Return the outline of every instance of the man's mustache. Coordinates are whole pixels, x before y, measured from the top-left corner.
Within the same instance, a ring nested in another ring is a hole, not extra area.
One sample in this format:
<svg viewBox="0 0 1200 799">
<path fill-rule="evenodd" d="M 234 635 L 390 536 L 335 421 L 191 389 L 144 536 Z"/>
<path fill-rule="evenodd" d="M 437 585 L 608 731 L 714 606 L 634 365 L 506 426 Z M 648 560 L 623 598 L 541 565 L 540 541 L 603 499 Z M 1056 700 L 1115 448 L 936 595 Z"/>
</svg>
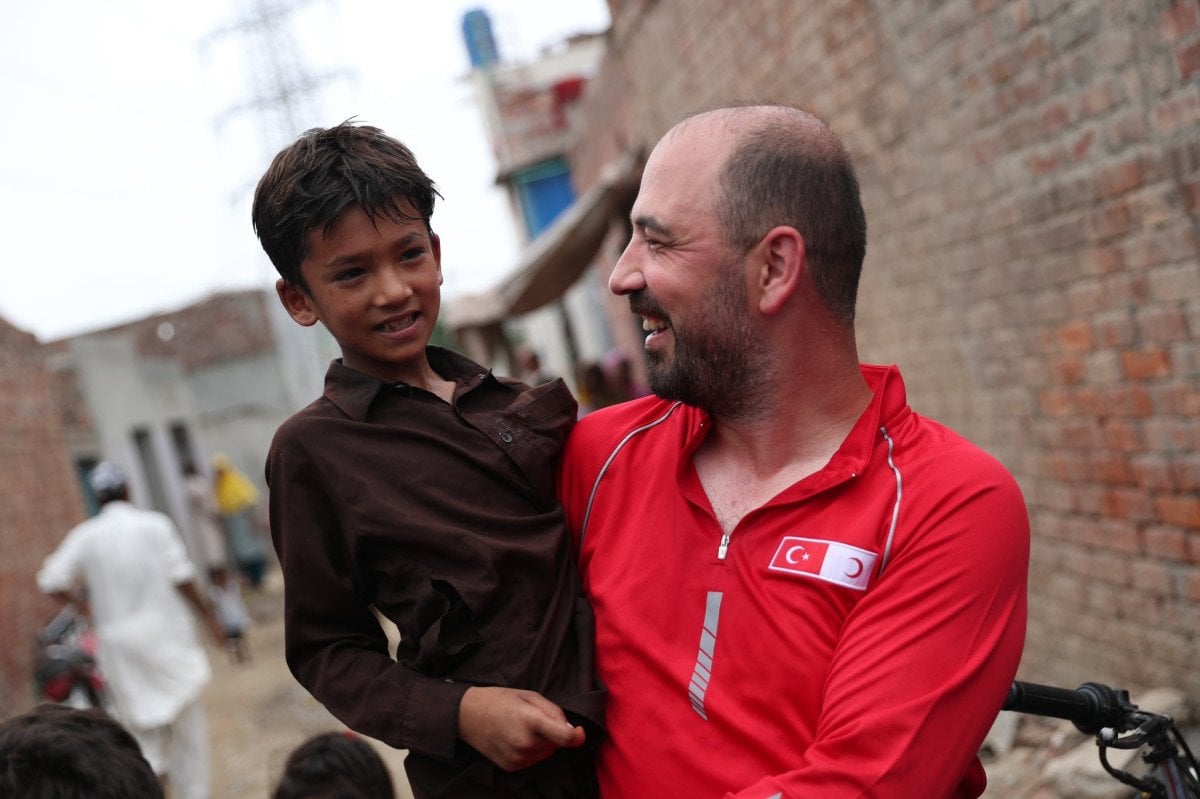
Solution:
<svg viewBox="0 0 1200 799">
<path fill-rule="evenodd" d="M 668 317 L 666 313 L 657 302 L 644 288 L 630 293 L 628 297 L 629 306 L 632 313 L 644 316 L 650 316 L 667 321 Z"/>
</svg>

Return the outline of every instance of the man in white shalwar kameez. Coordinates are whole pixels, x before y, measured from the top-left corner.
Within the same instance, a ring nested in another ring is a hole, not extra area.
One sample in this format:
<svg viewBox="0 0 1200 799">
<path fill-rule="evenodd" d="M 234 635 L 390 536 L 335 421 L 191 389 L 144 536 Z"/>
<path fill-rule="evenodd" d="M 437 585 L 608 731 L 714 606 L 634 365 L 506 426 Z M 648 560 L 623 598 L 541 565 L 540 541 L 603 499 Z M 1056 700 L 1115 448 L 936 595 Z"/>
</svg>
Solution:
<svg viewBox="0 0 1200 799">
<path fill-rule="evenodd" d="M 197 635 L 189 604 L 203 618 L 215 640 L 220 642 L 220 627 L 195 584 L 195 571 L 174 523 L 164 514 L 138 509 L 128 502 L 128 479 L 121 468 L 108 462 L 99 464 L 88 477 L 101 505 L 99 514 L 71 529 L 56 551 L 46 559 L 37 577 L 40 590 L 86 609 L 98 640 L 97 660 L 106 680 L 114 714 L 138 741 L 155 772 L 168 782 L 176 799 L 206 799 L 209 795 L 209 743 L 201 694 L 211 675 L 206 653 Z"/>
</svg>

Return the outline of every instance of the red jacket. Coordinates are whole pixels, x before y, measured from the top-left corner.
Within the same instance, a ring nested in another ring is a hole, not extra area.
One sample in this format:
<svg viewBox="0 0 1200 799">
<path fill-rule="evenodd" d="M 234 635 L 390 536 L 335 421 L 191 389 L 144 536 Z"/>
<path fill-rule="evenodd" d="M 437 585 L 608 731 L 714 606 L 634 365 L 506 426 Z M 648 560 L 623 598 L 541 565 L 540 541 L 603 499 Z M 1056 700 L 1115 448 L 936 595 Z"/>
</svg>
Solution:
<svg viewBox="0 0 1200 799">
<path fill-rule="evenodd" d="M 595 412 L 579 422 L 569 440 L 559 485 L 570 528 L 579 539 L 581 573 L 596 614 L 598 670 L 609 690 L 608 739 L 598 759 L 602 792 L 613 799 L 672 797 L 895 797 L 977 797 L 987 781 L 976 755 L 1016 672 L 1025 634 L 1029 525 L 1023 499 L 1013 478 L 998 462 L 958 435 L 910 410 L 898 369 L 863 366 L 874 399 L 828 464 L 744 517 L 722 548 L 723 537 L 690 459 L 709 426 L 704 412 L 650 397 Z"/>
</svg>

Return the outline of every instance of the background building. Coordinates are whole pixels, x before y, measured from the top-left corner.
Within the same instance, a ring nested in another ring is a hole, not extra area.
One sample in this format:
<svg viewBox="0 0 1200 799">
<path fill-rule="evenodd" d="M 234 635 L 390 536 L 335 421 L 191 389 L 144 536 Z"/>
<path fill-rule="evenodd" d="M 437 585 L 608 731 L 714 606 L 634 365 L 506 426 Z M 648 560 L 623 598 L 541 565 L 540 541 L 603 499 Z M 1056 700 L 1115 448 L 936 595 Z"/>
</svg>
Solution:
<svg viewBox="0 0 1200 799">
<path fill-rule="evenodd" d="M 72 526 L 97 509 L 84 477 L 99 460 L 115 460 L 128 467 L 134 504 L 164 512 L 175 520 L 193 554 L 197 551 L 183 489 L 183 466 L 190 459 L 206 474 L 213 454 L 224 453 L 264 491 L 263 466 L 273 431 L 287 416 L 320 395 L 326 365 L 338 353 L 322 327 L 303 328 L 292 322 L 271 292 L 251 290 L 219 293 L 184 308 L 46 344 L 0 321 L 0 492 L 6 517 L 0 528 L 0 618 L 0 718 L 32 703 L 31 667 L 35 632 L 57 609 L 38 593 L 34 578 L 43 560 Z"/>
<path fill-rule="evenodd" d="M 0 318 L 0 508 L 4 509 L 0 525 L 0 698 L 0 719 L 32 703 L 32 660 L 36 631 L 56 613 L 55 603 L 40 594 L 33 579 L 45 556 L 58 544 L 66 530 L 85 518 L 84 504 L 72 466 L 66 436 L 55 397 L 53 373 L 46 367 L 42 347 L 33 335 L 18 330 Z"/>
<path fill-rule="evenodd" d="M 462 298 L 447 304 L 446 318 L 467 353 L 504 371 L 512 371 L 514 345 L 521 344 L 536 349 L 547 372 L 573 382 L 576 363 L 599 360 L 614 345 L 602 309 L 601 286 L 592 278 L 581 279 L 590 258 L 590 247 L 577 258 L 556 257 L 556 262 L 570 262 L 574 268 L 556 268 L 553 275 L 541 267 L 547 245 L 578 247 L 575 230 L 579 224 L 566 212 L 592 205 L 591 197 L 580 203 L 566 154 L 580 133 L 579 118 L 582 96 L 606 49 L 604 33 L 579 33 L 530 62 L 506 63 L 485 10 L 474 10 L 464 15 L 463 32 L 472 65 L 471 75 L 497 166 L 496 182 L 507 190 L 519 241 L 528 243 L 527 255 L 504 283 L 485 296 Z M 613 211 L 604 211 L 603 224 Z"/>
</svg>

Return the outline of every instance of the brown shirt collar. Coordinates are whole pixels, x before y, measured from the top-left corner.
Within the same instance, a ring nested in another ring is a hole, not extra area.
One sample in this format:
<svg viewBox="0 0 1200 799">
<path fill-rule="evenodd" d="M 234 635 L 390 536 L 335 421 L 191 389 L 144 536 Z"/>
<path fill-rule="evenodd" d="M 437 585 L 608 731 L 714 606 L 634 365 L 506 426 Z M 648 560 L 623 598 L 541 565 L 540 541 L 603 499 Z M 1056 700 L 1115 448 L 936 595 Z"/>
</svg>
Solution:
<svg viewBox="0 0 1200 799">
<path fill-rule="evenodd" d="M 331 363 L 326 375 L 323 395 L 350 418 L 356 421 L 365 421 L 370 407 L 384 386 L 408 386 L 403 382 L 389 383 L 345 365 L 340 358 Z M 433 370 L 443 378 L 454 381 L 457 385 L 455 396 L 480 384 L 486 379 L 495 379 L 489 371 L 458 353 L 437 346 L 427 346 L 426 355 Z"/>
</svg>

